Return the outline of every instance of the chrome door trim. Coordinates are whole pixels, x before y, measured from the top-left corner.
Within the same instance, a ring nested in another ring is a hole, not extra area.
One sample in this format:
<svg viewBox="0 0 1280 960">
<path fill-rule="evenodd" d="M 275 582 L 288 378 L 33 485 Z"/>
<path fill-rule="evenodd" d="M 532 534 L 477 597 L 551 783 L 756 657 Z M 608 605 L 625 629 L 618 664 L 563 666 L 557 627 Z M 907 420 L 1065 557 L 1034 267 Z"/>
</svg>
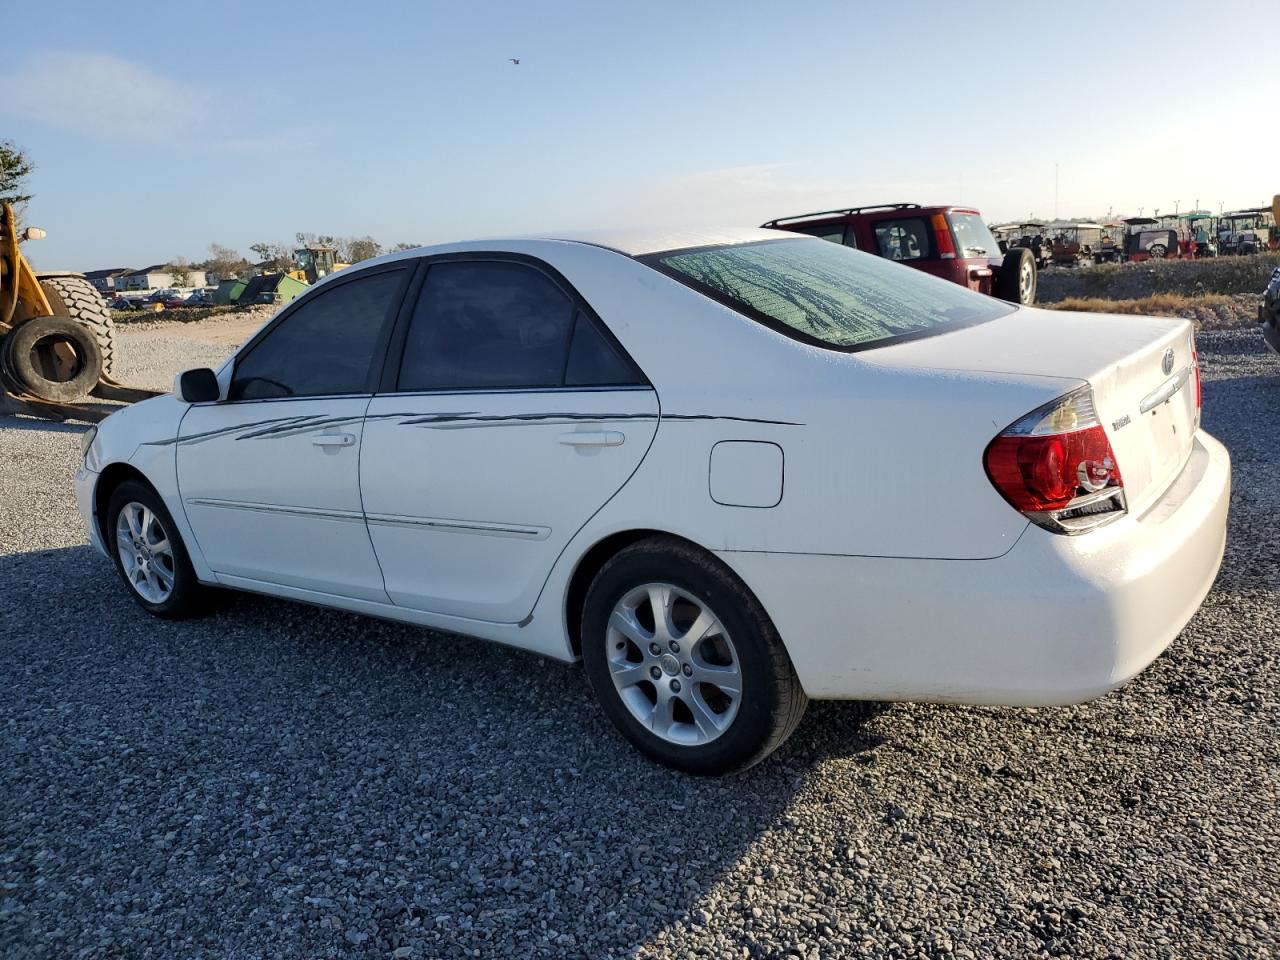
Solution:
<svg viewBox="0 0 1280 960">
<path fill-rule="evenodd" d="M 366 518 L 368 523 L 384 526 L 425 527 L 447 532 L 488 536 L 497 536 L 539 541 L 544 540 L 550 535 L 550 528 L 538 526 L 494 523 L 453 519 L 380 514 L 369 514 Z"/>
<path fill-rule="evenodd" d="M 189 498 L 184 502 L 189 506 L 206 506 L 275 514 L 283 514 L 351 522 L 364 522 L 364 516 L 359 511 L 345 511 L 297 506 L 290 506 L 209 498 Z"/>
</svg>

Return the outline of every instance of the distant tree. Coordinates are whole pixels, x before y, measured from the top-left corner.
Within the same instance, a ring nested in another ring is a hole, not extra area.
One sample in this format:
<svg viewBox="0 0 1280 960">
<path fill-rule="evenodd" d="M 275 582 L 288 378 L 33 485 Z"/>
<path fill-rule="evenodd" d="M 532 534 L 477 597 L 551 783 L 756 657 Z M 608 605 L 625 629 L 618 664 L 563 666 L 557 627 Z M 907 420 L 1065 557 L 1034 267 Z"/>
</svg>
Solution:
<svg viewBox="0 0 1280 960">
<path fill-rule="evenodd" d="M 419 247 L 422 244 L 414 243 L 398 242 L 391 247 L 389 252 L 401 252 Z"/>
<path fill-rule="evenodd" d="M 318 234 L 310 232 L 297 232 L 295 236 L 298 247 L 339 247 L 339 241 L 335 236 L 331 235 Z"/>
<path fill-rule="evenodd" d="M 25 151 L 11 141 L 0 139 L 0 201 L 18 205 L 24 204 L 31 199 L 31 194 L 25 192 L 27 177 L 32 173 L 34 168 Z"/>
<path fill-rule="evenodd" d="M 346 241 L 346 262 L 355 263 L 379 256 L 382 252 L 382 245 L 369 236 L 354 238 Z"/>
<path fill-rule="evenodd" d="M 209 247 L 211 256 L 203 265 L 205 270 L 220 279 L 229 279 L 243 276 L 250 268 L 250 263 L 237 251 L 213 242 Z"/>
<path fill-rule="evenodd" d="M 287 244 L 262 242 L 251 245 L 249 249 L 257 255 L 262 263 L 265 270 L 273 273 L 286 271 L 293 268 L 292 249 Z"/>
<path fill-rule="evenodd" d="M 191 274 L 191 266 L 188 260 L 182 257 L 177 257 L 169 263 L 167 268 L 173 279 L 173 286 L 180 288 L 190 286 Z"/>
</svg>

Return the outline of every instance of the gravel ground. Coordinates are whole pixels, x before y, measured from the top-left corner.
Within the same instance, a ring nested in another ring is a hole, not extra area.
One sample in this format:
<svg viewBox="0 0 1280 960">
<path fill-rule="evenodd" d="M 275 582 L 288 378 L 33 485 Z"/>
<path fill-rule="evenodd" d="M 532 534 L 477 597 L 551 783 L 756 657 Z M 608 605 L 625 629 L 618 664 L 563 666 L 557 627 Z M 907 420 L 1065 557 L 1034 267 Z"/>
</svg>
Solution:
<svg viewBox="0 0 1280 960">
<path fill-rule="evenodd" d="M 492 645 L 265 599 L 229 595 L 206 620 L 176 625 L 146 618 L 127 598 L 107 563 L 84 545 L 70 490 L 80 428 L 0 418 L 0 817 L 0 956 L 9 957 L 960 957 L 1273 957 L 1280 954 L 1277 642 L 1280 363 L 1252 329 L 1201 334 L 1207 427 L 1232 448 L 1236 485 L 1227 558 L 1215 591 L 1175 645 L 1128 688 L 1085 707 L 1045 710 L 814 703 L 796 735 L 774 757 L 735 779 L 695 780 L 649 764 L 621 742 L 592 703 L 579 670 Z M 126 377 L 164 384 L 180 366 L 215 361 L 229 346 L 206 332 L 152 323 L 121 334 Z"/>
</svg>

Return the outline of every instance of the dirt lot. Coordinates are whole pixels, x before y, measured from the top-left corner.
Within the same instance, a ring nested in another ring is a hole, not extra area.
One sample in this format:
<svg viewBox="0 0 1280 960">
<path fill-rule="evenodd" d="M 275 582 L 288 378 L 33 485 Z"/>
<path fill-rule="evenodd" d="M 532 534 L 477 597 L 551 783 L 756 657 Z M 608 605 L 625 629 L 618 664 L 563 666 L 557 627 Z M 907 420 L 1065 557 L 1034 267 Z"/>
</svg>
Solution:
<svg viewBox="0 0 1280 960">
<path fill-rule="evenodd" d="M 106 560 L 87 548 L 70 492 L 82 427 L 0 417 L 0 956 L 17 958 L 856 957 L 1268 958 L 1280 955 L 1280 521 L 1280 362 L 1253 329 L 1201 333 L 1206 427 L 1230 447 L 1236 476 L 1224 571 L 1203 607 L 1169 651 L 1125 689 L 1086 706 L 1042 710 L 816 703 L 784 749 L 744 775 L 719 781 L 689 778 L 647 763 L 613 733 L 590 698 L 579 669 L 479 642 L 263 598 L 229 595 L 203 620 L 177 624 L 148 619 L 128 598 Z M 216 363 L 250 327 L 157 322 L 121 329 L 125 379 L 164 386 L 181 367 Z"/>
</svg>

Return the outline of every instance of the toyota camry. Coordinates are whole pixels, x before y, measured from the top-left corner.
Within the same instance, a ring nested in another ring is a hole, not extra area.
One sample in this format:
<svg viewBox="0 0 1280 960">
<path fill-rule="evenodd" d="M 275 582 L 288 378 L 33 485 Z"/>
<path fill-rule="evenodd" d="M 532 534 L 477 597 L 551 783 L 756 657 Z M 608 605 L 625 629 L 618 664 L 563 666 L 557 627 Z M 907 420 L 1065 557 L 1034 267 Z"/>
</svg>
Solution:
<svg viewBox="0 0 1280 960">
<path fill-rule="evenodd" d="M 698 774 L 739 770 L 772 752 L 798 724 L 809 697 L 1044 706 L 1086 701 L 1124 684 L 1168 647 L 1215 580 L 1224 547 L 1231 467 L 1225 449 L 1200 428 L 1201 386 L 1192 327 L 1186 320 L 1053 312 L 1012 305 L 837 244 L 763 229 L 713 233 L 624 232 L 469 242 L 408 250 L 336 272 L 286 306 L 217 370 L 185 371 L 170 394 L 119 411 L 88 435 L 76 495 L 93 544 L 111 559 L 134 601 L 160 617 L 190 616 L 214 587 L 251 591 L 486 638 L 566 661 L 580 660 L 603 711 L 633 745 L 659 761 Z"/>
</svg>

